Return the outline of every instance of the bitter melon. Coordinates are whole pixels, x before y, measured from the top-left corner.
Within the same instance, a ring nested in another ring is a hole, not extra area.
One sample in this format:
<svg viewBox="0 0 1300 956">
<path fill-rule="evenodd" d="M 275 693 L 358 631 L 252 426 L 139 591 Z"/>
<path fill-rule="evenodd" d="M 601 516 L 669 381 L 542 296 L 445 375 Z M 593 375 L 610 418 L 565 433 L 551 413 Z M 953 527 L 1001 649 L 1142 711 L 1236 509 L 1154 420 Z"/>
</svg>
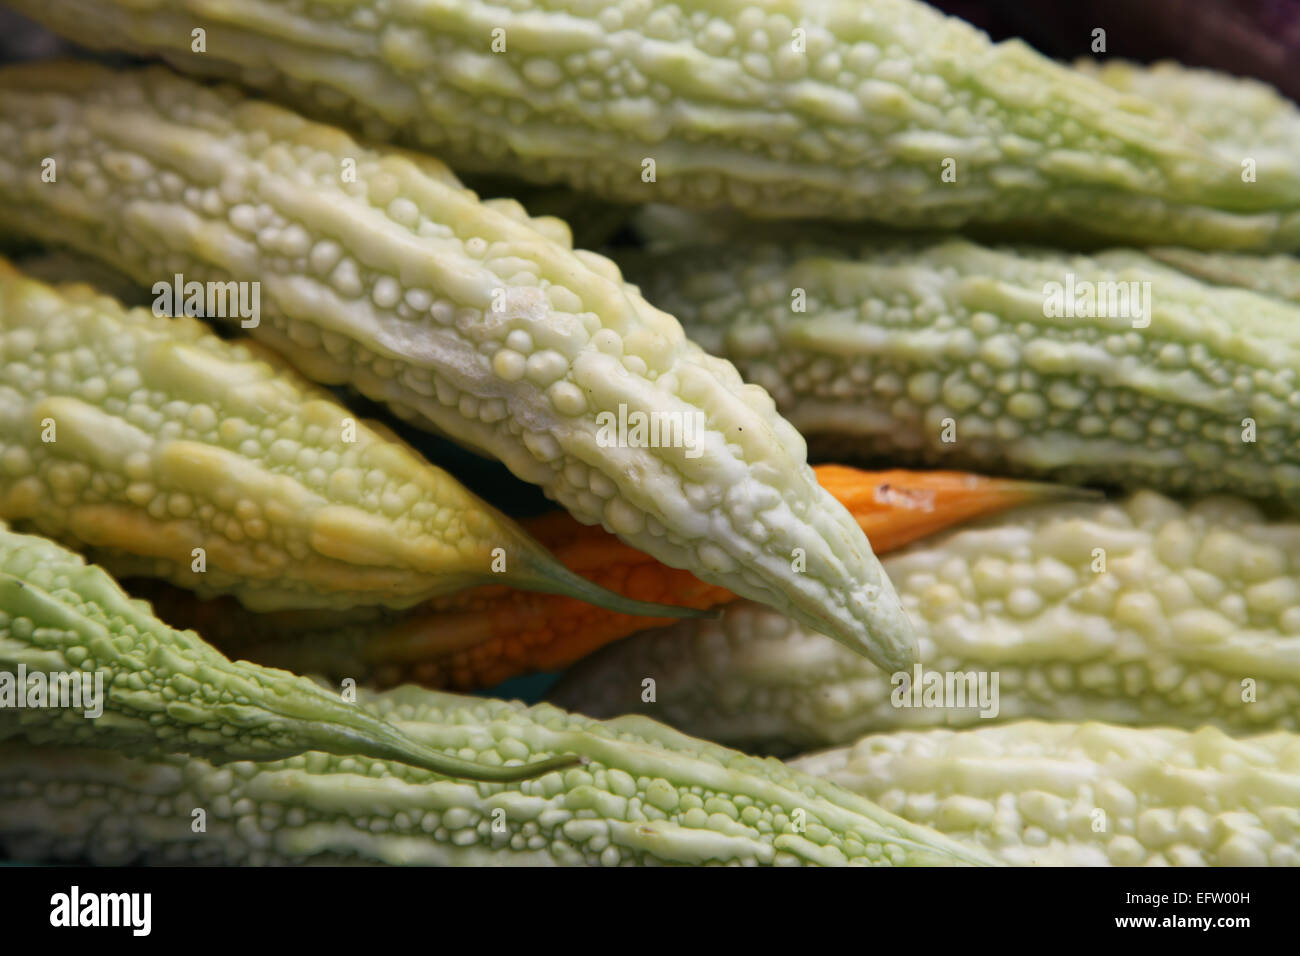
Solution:
<svg viewBox="0 0 1300 956">
<path fill-rule="evenodd" d="M 800 758 L 791 764 L 877 801 L 883 808 L 993 854 L 1011 865 L 1300 866 L 1300 735 L 1282 732 L 1236 740 L 1211 727 L 1191 732 L 1167 728 L 1139 729 L 1099 724 L 1028 722 L 955 731 L 940 729 L 869 736 L 848 748 Z"/>
<path fill-rule="evenodd" d="M 630 279 L 639 282 L 650 300 L 678 315 L 692 338 L 735 363 L 748 380 L 766 388 L 816 453 L 840 460 L 889 459 L 892 463 L 929 464 L 1193 494 L 1224 492 L 1300 504 L 1300 308 L 1251 292 L 1208 285 L 1129 249 L 1079 256 L 1036 249 L 998 250 L 959 240 L 838 247 L 746 243 L 738 237 L 722 249 L 682 248 L 623 260 Z"/>
<path fill-rule="evenodd" d="M 599 523 L 631 545 L 744 596 L 772 604 L 886 663 L 905 663 L 913 650 L 907 623 L 863 533 L 842 506 L 819 487 L 806 461 L 804 440 L 775 411 L 769 396 L 687 340 L 677 322 L 630 290 L 610 261 L 569 247 L 554 221 L 529 220 L 517 203 L 481 203 L 439 163 L 425 156 L 367 149 L 340 133 L 224 87 L 209 89 L 159 68 L 119 71 L 89 64 L 55 62 L 0 70 L 0 218 L 21 234 L 95 254 L 145 284 L 172 280 L 260 282 L 261 319 L 252 331 L 317 380 L 350 385 L 400 414 L 501 459 L 517 476 L 537 484 L 585 524 Z"/>
<path fill-rule="evenodd" d="M 462 691 L 490 687 L 523 673 L 560 670 L 614 640 L 672 621 L 612 613 L 569 598 L 493 588 L 466 591 L 408 610 L 358 609 L 342 621 L 337 613 L 302 611 L 254 615 L 224 600 L 199 601 L 190 593 L 153 582 L 124 582 L 131 593 L 149 599 L 159 616 L 173 624 L 197 630 L 228 655 L 294 671 L 389 686 L 407 682 Z M 950 472 L 893 470 L 873 473 L 829 464 L 814 467 L 820 483 L 848 508 L 882 555 L 947 527 L 1032 502 L 1086 498 L 1081 489 Z M 558 512 L 525 522 L 525 528 L 572 570 L 627 596 L 642 600 L 672 600 L 682 606 L 706 608 L 736 600 L 727 590 L 704 584 L 686 571 L 668 569 L 596 528 L 579 526 L 568 515 Z"/>
<path fill-rule="evenodd" d="M 950 229 L 969 223 L 1058 223 L 1132 241 L 1229 248 L 1300 246 L 1300 172 L 1290 163 L 1248 179 L 1241 150 L 1197 136 L 1174 112 L 1050 61 L 1016 40 L 994 45 L 985 34 L 916 0 L 681 0 L 677 2 L 548 0 L 517 4 L 492 0 L 303 4 L 282 0 L 217 4 L 203 0 L 16 0 L 17 8 L 83 44 L 164 57 L 179 69 L 237 79 L 312 112 L 353 123 L 370 138 L 394 138 L 432 150 L 457 167 L 567 183 L 615 199 L 735 207 L 756 216 L 869 218 L 895 225 Z"/>
<path fill-rule="evenodd" d="M 1300 108 L 1269 85 L 1257 80 L 1166 61 L 1147 66 L 1109 58 L 1103 61 L 1081 60 L 1075 68 L 1114 89 L 1158 104 L 1172 112 L 1187 126 L 1228 155 L 1239 157 L 1245 177 L 1267 180 L 1275 176 L 1293 175 L 1296 151 L 1300 148 Z"/>
<path fill-rule="evenodd" d="M 77 753 L 76 746 L 98 747 L 141 756 L 187 754 L 216 761 L 271 760 L 310 751 L 401 761 L 442 775 L 488 780 L 517 780 L 578 764 L 582 757 L 568 754 L 525 765 L 496 759 L 482 765 L 410 738 L 394 725 L 293 674 L 244 662 L 231 662 L 194 633 L 176 631 L 154 618 L 145 603 L 130 599 L 105 572 L 46 539 L 14 533 L 0 523 L 0 742 L 20 738 L 32 744 L 57 746 L 60 753 Z"/>
<path fill-rule="evenodd" d="M 348 409 L 283 365 L 221 339 L 198 319 L 157 317 L 144 308 L 127 310 L 83 284 L 54 288 L 27 278 L 0 259 L 0 517 L 75 543 L 117 573 L 161 576 L 205 595 L 231 593 L 252 609 L 346 607 L 361 604 L 404 606 L 490 580 L 563 593 L 636 612 L 692 613 L 631 601 L 571 573 L 522 529 L 385 431 L 358 421 Z"/>
<path fill-rule="evenodd" d="M 1206 252 L 1176 247 L 1157 247 L 1148 250 L 1151 255 L 1163 263 L 1209 283 L 1246 288 L 1300 305 L 1300 258 L 1283 254 L 1269 256 L 1229 253 Z"/>
<path fill-rule="evenodd" d="M 110 865 L 138 861 L 174 864 L 360 863 L 529 865 L 714 864 L 744 865 L 977 864 L 992 862 L 988 855 L 882 812 L 867 800 L 773 760 L 761 760 L 687 737 L 640 717 L 598 723 L 548 707 L 453 696 L 406 687 L 374 696 L 367 708 L 374 717 L 395 723 L 426 746 L 471 756 L 481 764 L 502 763 L 536 753 L 570 750 L 589 758 L 590 764 L 510 786 L 446 781 L 404 765 L 311 753 L 272 763 L 237 763 L 219 770 L 199 759 L 167 758 L 145 761 L 69 748 L 0 745 L 0 844 L 13 859 L 43 861 L 81 859 Z"/>
<path fill-rule="evenodd" d="M 977 725 L 1031 718 L 1195 727 L 1208 723 L 1236 733 L 1277 729 L 1300 732 L 1300 523 L 1265 519 L 1257 508 L 1238 499 L 1220 498 L 1184 505 L 1147 491 L 1118 503 L 1035 506 L 916 544 L 884 562 L 917 629 L 922 669 L 885 673 L 776 613 L 752 604 L 730 605 L 717 620 L 645 633 L 603 649 L 571 670 L 552 694 L 558 704 L 594 717 L 642 711 L 692 734 L 747 749 L 784 754 L 849 743 L 865 733 L 904 728 Z"/>
</svg>

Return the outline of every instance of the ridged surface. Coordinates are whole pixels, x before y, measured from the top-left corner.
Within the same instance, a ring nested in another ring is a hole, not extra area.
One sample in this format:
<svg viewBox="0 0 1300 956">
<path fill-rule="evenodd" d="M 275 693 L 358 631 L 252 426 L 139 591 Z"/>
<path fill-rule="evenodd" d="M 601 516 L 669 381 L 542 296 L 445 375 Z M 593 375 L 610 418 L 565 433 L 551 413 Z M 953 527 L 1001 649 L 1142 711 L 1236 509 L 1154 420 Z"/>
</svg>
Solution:
<svg viewBox="0 0 1300 956">
<path fill-rule="evenodd" d="M 366 150 L 342 134 L 224 88 L 209 90 L 157 68 L 122 73 L 84 64 L 54 63 L 0 71 L 0 215 L 18 232 L 92 252 L 146 285 L 182 272 L 187 279 L 261 281 L 262 322 L 254 331 L 315 379 L 351 385 L 403 415 L 492 454 L 588 524 L 598 522 L 637 548 L 742 595 L 772 604 L 883 661 L 906 661 L 912 649 L 907 623 L 863 533 L 806 467 L 804 440 L 774 410 L 769 396 L 687 340 L 677 322 L 627 289 L 612 262 L 561 244 L 555 220 L 529 221 L 517 203 L 481 203 L 432 158 Z M 674 447 L 631 447 L 598 423 L 598 412 L 675 416 L 680 428 Z M 40 182 L 41 158 L 53 153 L 65 171 L 57 183 Z M 349 159 L 355 160 L 356 183 L 339 178 Z M 804 571 L 794 571 L 795 548 L 804 550 Z M 703 421 L 691 442 L 685 430 Z"/>
<path fill-rule="evenodd" d="M 161 577 L 205 595 L 232 594 L 251 609 L 347 607 L 363 604 L 407 605 L 493 579 L 626 605 L 623 600 L 573 575 L 519 527 L 383 429 L 372 427 L 279 361 L 242 344 L 227 343 L 195 318 L 160 318 L 143 308 L 127 310 L 83 284 L 51 287 L 27 278 L 0 260 L 0 517 L 78 545 L 116 573 Z M 494 574 L 494 560 L 503 555 L 504 571 Z"/>
<path fill-rule="evenodd" d="M 994 854 L 1011 865 L 1122 866 L 1300 866 L 1300 736 L 1286 732 L 1235 740 L 1210 727 L 1192 733 L 1171 729 L 1137 729 L 1098 724 L 1024 723 L 959 731 L 933 730 L 866 737 L 851 747 L 801 758 L 791 764 L 869 797 L 902 816 Z"/>
<path fill-rule="evenodd" d="M 340 680 L 347 677 L 385 687 L 411 681 L 430 687 L 468 690 L 489 687 L 522 673 L 560 670 L 609 642 L 669 621 L 610 612 L 573 599 L 487 587 L 464 592 L 404 611 L 358 609 L 346 615 L 313 611 L 250 614 L 228 600 L 202 601 L 187 592 L 141 580 L 126 582 L 131 593 L 150 601 L 159 615 L 174 625 L 196 630 L 233 657 Z M 882 554 L 957 522 L 1035 501 L 1083 497 L 1073 488 L 947 472 L 866 471 L 825 464 L 814 469 L 822 485 L 846 505 Z M 650 557 L 618 543 L 600 529 L 580 526 L 565 514 L 555 513 L 525 522 L 526 529 L 571 570 L 618 593 L 644 601 L 668 601 L 699 609 L 734 600 L 729 591 L 702 583 L 688 572 L 664 568 Z"/>
<path fill-rule="evenodd" d="M 1151 255 L 1163 263 L 1207 282 L 1218 285 L 1243 287 L 1300 305 L 1300 259 L 1292 255 L 1280 254 L 1269 256 L 1229 253 L 1206 252 L 1176 247 L 1161 247 L 1149 250 Z"/>
<path fill-rule="evenodd" d="M 1217 726 L 1235 732 L 1300 729 L 1300 523 L 1266 521 L 1253 506 L 1231 499 L 1208 499 L 1188 507 L 1146 491 L 1119 503 L 1036 505 L 919 543 L 884 562 L 917 629 L 923 674 L 974 675 L 990 689 L 997 674 L 996 716 L 980 717 L 981 707 L 948 699 L 940 706 L 915 706 L 917 697 L 892 698 L 901 685 L 885 673 L 778 614 L 752 604 L 730 605 L 718 620 L 645 633 L 606 648 L 571 669 L 551 696 L 559 705 L 597 717 L 640 711 L 692 734 L 747 749 L 787 754 L 850 742 L 865 733 L 905 728 L 984 725 L 994 719 L 1098 720 L 1130 725 Z M 644 679 L 655 679 L 656 702 L 642 703 Z"/>
<path fill-rule="evenodd" d="M 1240 150 L 1199 137 L 1161 104 L 1122 93 L 1012 42 L 993 45 L 985 34 L 913 0 L 686 0 L 674 4 L 626 0 L 549 0 L 527 3 L 450 0 L 306 5 L 279 0 L 218 4 L 203 0 L 17 0 L 17 8 L 89 46 L 163 55 L 181 70 L 232 77 L 326 117 L 343 118 L 374 138 L 396 138 L 434 151 L 467 170 L 506 172 L 540 181 L 560 181 L 615 199 L 736 207 L 755 215 L 867 218 L 909 227 L 952 228 L 969 222 L 1056 222 L 1127 240 L 1223 248 L 1296 247 L 1300 242 L 1300 173 L 1287 164 L 1250 183 L 1242 182 Z M 195 27 L 206 30 L 204 52 L 190 51 Z M 655 160 L 655 182 L 641 180 L 646 158 Z M 954 163 L 955 181 L 943 179 L 945 161 Z"/>
<path fill-rule="evenodd" d="M 617 614 L 564 597 L 482 588 L 439 599 L 422 608 L 345 620 L 311 611 L 269 615 L 242 613 L 227 602 L 197 602 L 191 594 L 162 588 L 143 592 L 133 584 L 131 591 L 152 601 L 157 612 L 174 625 L 194 628 L 231 656 L 335 679 L 352 678 L 386 687 L 410 681 L 431 687 L 473 691 L 525 673 L 560 670 L 610 642 L 671 621 Z M 1035 501 L 1078 499 L 1082 492 L 1066 487 L 949 472 L 865 471 L 833 465 L 815 466 L 819 482 L 850 510 L 881 555 L 954 524 Z M 583 528 L 561 512 L 525 522 L 525 527 L 573 571 L 630 598 L 706 608 L 736 600 L 730 592 L 703 583 L 688 572 L 664 568 L 648 556 L 620 544 L 598 528 Z"/>
<path fill-rule="evenodd" d="M 1227 492 L 1300 503 L 1300 309 L 1257 294 L 1200 283 L 1137 252 L 1119 250 L 1088 257 L 1032 249 L 996 250 L 953 239 L 932 244 L 870 244 L 849 249 L 748 244 L 738 237 L 722 253 L 689 248 L 624 260 L 625 267 L 650 300 L 678 315 L 691 338 L 735 363 L 748 380 L 766 388 L 816 452 L 844 461 L 885 458 L 896 464 L 936 465 L 1186 493 Z M 1128 314 L 1103 283 L 1146 283 L 1124 288 L 1146 304 Z M 1046 314 L 1069 297 L 1085 314 Z M 1092 307 L 1076 295 L 1087 283 L 1101 293 Z M 804 311 L 793 311 L 799 289 L 805 294 Z"/>
<path fill-rule="evenodd" d="M 104 571 L 43 538 L 13 533 L 0 522 L 0 673 L 6 678 L 5 705 L 0 708 L 0 741 L 18 737 L 32 744 L 69 748 L 88 746 L 134 755 L 190 754 L 216 761 L 277 759 L 309 750 L 399 760 L 447 774 L 487 779 L 519 778 L 577 762 L 577 756 L 561 756 L 537 767 L 503 767 L 501 760 L 482 767 L 416 742 L 391 725 L 299 676 L 245 662 L 231 662 L 194 633 L 174 630 L 153 617 L 146 603 L 131 600 Z M 34 696 L 41 680 L 24 687 L 19 677 L 45 675 L 46 699 Z M 83 690 L 78 701 L 69 679 L 78 673 Z"/>
<path fill-rule="evenodd" d="M 1148 66 L 1108 58 L 1102 61 L 1080 60 L 1075 68 L 1121 93 L 1130 94 L 1160 105 L 1227 155 L 1252 160 L 1257 182 L 1277 177 L 1284 179 L 1295 176 L 1295 156 L 1300 147 L 1300 108 L 1268 84 L 1252 79 L 1165 61 Z"/>
<path fill-rule="evenodd" d="M 194 758 L 141 761 L 87 751 L 0 745 L 0 844 L 13 859 L 45 861 L 86 858 L 97 863 L 151 862 L 176 864 L 371 863 L 466 865 L 728 864 L 733 865 L 951 864 L 989 862 L 988 856 L 883 812 L 861 797 L 771 760 L 762 760 L 689 738 L 640 717 L 599 723 L 543 705 L 527 710 L 517 703 L 443 695 L 408 687 L 369 697 L 366 712 L 395 723 L 421 743 L 490 765 L 555 751 L 581 752 L 591 763 L 508 786 L 448 781 L 396 764 L 312 753 L 269 764 L 236 763 L 221 770 Z M 206 831 L 194 833 L 192 810 L 205 809 Z"/>
</svg>

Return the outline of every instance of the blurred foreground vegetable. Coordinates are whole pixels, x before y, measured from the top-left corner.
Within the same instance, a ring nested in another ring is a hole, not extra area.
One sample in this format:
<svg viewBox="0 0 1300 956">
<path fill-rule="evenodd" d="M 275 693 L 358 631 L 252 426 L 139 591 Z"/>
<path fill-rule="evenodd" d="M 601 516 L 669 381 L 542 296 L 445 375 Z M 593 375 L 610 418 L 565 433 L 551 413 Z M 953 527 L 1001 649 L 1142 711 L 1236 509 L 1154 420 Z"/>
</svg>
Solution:
<svg viewBox="0 0 1300 956">
<path fill-rule="evenodd" d="M 430 750 L 462 754 L 483 767 L 561 752 L 581 753 L 591 763 L 511 785 L 453 782 L 400 764 L 311 753 L 271 763 L 238 763 L 220 770 L 199 759 L 168 758 L 145 761 L 85 750 L 0 743 L 0 846 L 14 859 L 43 861 L 81 859 L 110 864 L 145 862 L 172 864 L 367 863 L 467 865 L 727 864 L 731 865 L 976 864 L 991 862 L 989 856 L 880 810 L 868 800 L 772 760 L 762 760 L 689 738 L 641 717 L 599 723 L 543 705 L 532 708 L 500 701 L 452 696 L 406 687 L 375 696 L 359 713 L 395 724 Z M 207 826 L 199 833 L 191 824 L 195 810 L 203 809 Z"/>
<path fill-rule="evenodd" d="M 1018 865 L 1300 866 L 1300 735 L 1282 732 L 1236 740 L 1208 726 L 1194 732 L 1163 728 L 1136 729 L 1095 723 L 1086 724 L 1025 722 L 955 731 L 941 729 L 874 735 L 846 748 L 799 758 L 792 766 L 834 782 L 879 802 L 881 806 Z"/>
</svg>

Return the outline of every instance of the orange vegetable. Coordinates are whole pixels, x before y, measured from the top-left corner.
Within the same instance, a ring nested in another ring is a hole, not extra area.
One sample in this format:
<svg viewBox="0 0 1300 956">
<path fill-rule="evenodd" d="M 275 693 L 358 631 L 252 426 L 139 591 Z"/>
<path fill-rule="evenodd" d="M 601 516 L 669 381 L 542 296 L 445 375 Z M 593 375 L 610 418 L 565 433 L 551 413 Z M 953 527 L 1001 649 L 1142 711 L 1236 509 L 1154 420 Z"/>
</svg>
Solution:
<svg viewBox="0 0 1300 956">
<path fill-rule="evenodd" d="M 560 669 L 613 640 L 674 620 L 616 614 L 571 598 L 492 586 L 462 592 L 404 611 L 368 608 L 346 613 L 292 612 L 252 615 L 230 601 L 201 601 L 151 584 L 142 594 L 154 601 L 156 614 L 177 627 L 192 627 L 232 656 L 244 656 L 266 665 L 370 681 L 384 687 L 405 681 L 461 690 L 486 687 L 522 673 Z M 820 483 L 852 512 L 879 554 L 887 552 L 959 522 L 1035 501 L 1085 494 L 1074 488 L 946 471 L 867 471 L 825 464 L 815 469 Z M 584 526 L 560 511 L 521 523 L 570 570 L 630 598 L 706 609 L 735 599 L 728 590 L 702 582 L 688 571 L 668 568 L 595 526 Z"/>
</svg>

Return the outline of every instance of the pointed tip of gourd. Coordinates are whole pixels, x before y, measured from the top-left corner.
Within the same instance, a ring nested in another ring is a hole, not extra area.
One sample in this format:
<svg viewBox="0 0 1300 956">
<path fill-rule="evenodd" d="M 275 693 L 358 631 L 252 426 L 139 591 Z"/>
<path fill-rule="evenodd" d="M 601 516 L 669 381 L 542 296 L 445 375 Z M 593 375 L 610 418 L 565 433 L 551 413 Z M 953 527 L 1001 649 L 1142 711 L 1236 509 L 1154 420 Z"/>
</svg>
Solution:
<svg viewBox="0 0 1300 956">
<path fill-rule="evenodd" d="M 577 599 L 612 612 L 645 617 L 674 618 L 698 618 L 706 616 L 710 611 L 688 607 L 641 601 L 626 597 L 599 585 L 571 571 L 554 559 L 543 562 L 531 562 L 525 574 L 510 580 L 513 586 L 524 589 L 563 595 Z"/>
<path fill-rule="evenodd" d="M 876 642 L 870 646 L 859 647 L 858 651 L 887 673 L 906 672 L 910 674 L 916 664 L 920 663 L 920 651 L 918 645 L 908 632 L 908 639 L 889 642 Z"/>
<path fill-rule="evenodd" d="M 795 619 L 830 637 L 868 660 L 885 673 L 911 672 L 914 664 L 920 661 L 920 653 L 911 622 L 891 586 L 873 605 L 854 627 L 846 628 L 843 622 L 793 609 L 786 610 Z"/>
</svg>

